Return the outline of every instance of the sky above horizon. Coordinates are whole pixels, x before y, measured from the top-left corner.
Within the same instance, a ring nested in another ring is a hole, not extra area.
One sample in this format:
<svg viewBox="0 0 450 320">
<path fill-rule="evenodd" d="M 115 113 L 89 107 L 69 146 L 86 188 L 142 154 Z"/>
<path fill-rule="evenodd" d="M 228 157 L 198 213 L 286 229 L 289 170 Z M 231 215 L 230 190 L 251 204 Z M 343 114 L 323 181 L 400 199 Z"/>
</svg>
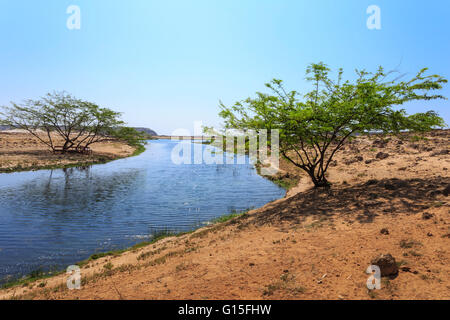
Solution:
<svg viewBox="0 0 450 320">
<path fill-rule="evenodd" d="M 423 67 L 428 67 L 430 73 L 450 78 L 449 1 L 375 0 L 312 1 L 284 0 L 160 1 L 138 0 L 127 1 L 97 0 L 48 1 L 0 0 L 0 105 L 42 96 L 48 92 L 65 90 L 75 96 L 124 113 L 123 118 L 129 125 L 152 128 L 160 134 L 170 134 L 180 127 L 192 131 L 195 121 L 202 121 L 205 126 L 220 126 L 219 101 L 227 105 L 265 90 L 264 84 L 274 78 L 283 79 L 288 89 L 306 93 L 311 87 L 305 81 L 305 69 L 310 63 L 322 61 L 335 70 L 342 67 L 349 78 L 353 77 L 355 68 L 373 71 L 381 64 L 387 70 L 396 69 L 408 79 Z M 410 113 L 436 110 L 450 125 L 450 113 L 447 100 L 414 102 L 403 106 Z M 381 30 L 368 30 L 366 23 L 370 15 L 365 12 L 369 5 L 377 5 L 381 11 Z M 70 16 L 66 11 L 71 4 L 80 7 L 81 22 L 80 29 L 69 30 L 65 24 Z M 440 93 L 450 98 L 450 88 L 448 84 Z"/>
</svg>

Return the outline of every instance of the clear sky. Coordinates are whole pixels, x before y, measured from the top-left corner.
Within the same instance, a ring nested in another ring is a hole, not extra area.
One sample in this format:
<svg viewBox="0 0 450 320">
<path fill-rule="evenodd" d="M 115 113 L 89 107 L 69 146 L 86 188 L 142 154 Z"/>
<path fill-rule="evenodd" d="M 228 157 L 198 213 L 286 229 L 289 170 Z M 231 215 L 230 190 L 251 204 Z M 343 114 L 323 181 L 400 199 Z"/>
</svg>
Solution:
<svg viewBox="0 0 450 320">
<path fill-rule="evenodd" d="M 304 70 L 309 63 L 322 61 L 335 69 L 342 67 L 350 78 L 355 68 L 374 70 L 381 64 L 387 69 L 396 69 L 412 77 L 421 67 L 429 67 L 431 72 L 450 78 L 450 1 L 376 0 L 206 0 L 202 1 L 104 0 L 0 0 L 0 104 L 31 98 L 36 98 L 54 90 L 66 90 L 74 95 L 124 113 L 123 118 L 129 125 L 150 127 L 161 134 L 169 134 L 178 127 L 192 130 L 194 121 L 202 121 L 206 125 L 219 125 L 218 100 L 229 104 L 264 90 L 264 83 L 274 78 L 284 79 L 288 88 L 303 92 L 308 88 L 304 80 Z M 432 101 L 408 104 L 405 108 L 411 113 L 435 109 L 450 124 L 449 101 Z M 381 10 L 381 30 L 369 30 L 365 24 L 369 15 L 365 12 L 369 5 L 377 5 Z M 69 30 L 65 24 L 69 16 L 66 12 L 69 5 L 78 5 L 81 11 L 80 30 Z M 441 93 L 450 98 L 450 84 Z"/>
</svg>

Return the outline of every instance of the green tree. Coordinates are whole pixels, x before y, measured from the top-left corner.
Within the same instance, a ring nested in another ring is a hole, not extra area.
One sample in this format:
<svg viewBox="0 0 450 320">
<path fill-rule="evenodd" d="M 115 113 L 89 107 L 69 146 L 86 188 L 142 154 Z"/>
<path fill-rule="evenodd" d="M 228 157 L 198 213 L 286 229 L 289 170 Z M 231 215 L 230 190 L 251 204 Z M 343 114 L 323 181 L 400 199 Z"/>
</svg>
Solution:
<svg viewBox="0 0 450 320">
<path fill-rule="evenodd" d="M 124 123 L 120 118 L 121 114 L 110 109 L 100 107 L 94 103 L 75 98 L 64 92 L 56 92 L 36 100 L 27 100 L 21 104 L 14 103 L 9 107 L 2 107 L 2 111 L 0 114 L 2 117 L 2 123 L 20 129 L 26 130 L 54 151 L 60 148 L 63 154 L 72 149 L 83 153 L 91 144 L 110 139 L 113 137 L 120 137 L 120 132 L 124 133 L 121 128 Z M 55 145 L 55 137 L 58 136 L 64 140 L 63 145 L 59 146 Z M 127 139 L 131 139 L 131 133 L 127 131 Z"/>
<path fill-rule="evenodd" d="M 375 73 L 356 70 L 356 79 L 343 81 L 343 70 L 339 69 L 335 81 L 329 76 L 330 70 L 324 63 L 310 64 L 306 71 L 306 80 L 312 84 L 312 90 L 302 97 L 295 91 L 287 92 L 281 80 L 275 79 L 265 85 L 271 90 L 271 94 L 257 92 L 256 97 L 240 101 L 229 107 L 220 103 L 221 110 L 220 115 L 224 120 L 226 128 L 234 128 L 243 130 L 278 129 L 280 134 L 280 152 L 290 162 L 307 172 L 316 187 L 329 186 L 325 175 L 334 156 L 342 147 L 346 141 L 358 134 L 367 134 L 378 132 L 397 134 L 403 131 L 411 131 L 424 132 L 437 127 L 445 127 L 445 122 L 433 111 L 407 115 L 404 109 L 394 108 L 408 101 L 421 100 L 446 99 L 444 96 L 429 93 L 440 88 L 448 80 L 438 75 L 425 75 L 427 69 L 420 70 L 417 75 L 408 81 L 401 81 L 397 79 L 390 79 L 394 72 L 385 72 L 381 66 Z"/>
<path fill-rule="evenodd" d="M 129 145 L 138 147 L 139 146 L 143 146 L 146 142 L 146 140 L 149 140 L 153 138 L 148 134 L 144 132 L 136 130 L 135 128 L 127 127 L 118 127 L 111 131 L 111 136 L 118 139 L 122 140 L 128 143 Z"/>
</svg>

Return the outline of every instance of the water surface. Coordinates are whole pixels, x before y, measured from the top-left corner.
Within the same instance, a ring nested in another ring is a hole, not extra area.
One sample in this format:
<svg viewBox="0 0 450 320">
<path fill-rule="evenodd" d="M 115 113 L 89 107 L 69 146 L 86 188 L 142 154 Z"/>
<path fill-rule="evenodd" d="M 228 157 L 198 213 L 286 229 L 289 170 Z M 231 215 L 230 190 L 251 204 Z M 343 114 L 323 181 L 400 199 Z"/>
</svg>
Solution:
<svg viewBox="0 0 450 320">
<path fill-rule="evenodd" d="M 90 167 L 0 174 L 0 283 L 8 278 L 21 276 L 36 270 L 60 269 L 89 257 L 92 253 L 127 247 L 150 238 L 158 230 L 186 231 L 196 228 L 216 217 L 232 212 L 260 206 L 284 196 L 285 191 L 259 175 L 246 157 L 246 164 L 222 165 L 213 164 L 177 165 L 171 161 L 171 152 L 177 141 L 156 140 L 149 143 L 145 152 L 141 155 Z M 209 150 L 214 148 L 202 145 Z"/>
</svg>

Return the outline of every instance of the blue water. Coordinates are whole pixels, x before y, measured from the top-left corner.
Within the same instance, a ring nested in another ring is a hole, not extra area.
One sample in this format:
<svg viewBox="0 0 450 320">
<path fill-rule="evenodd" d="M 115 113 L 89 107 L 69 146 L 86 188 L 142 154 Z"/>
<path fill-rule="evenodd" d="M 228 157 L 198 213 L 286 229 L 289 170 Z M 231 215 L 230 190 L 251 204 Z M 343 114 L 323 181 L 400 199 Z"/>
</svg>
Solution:
<svg viewBox="0 0 450 320">
<path fill-rule="evenodd" d="M 246 164 L 174 164 L 171 159 L 171 152 L 177 141 L 156 140 L 149 143 L 145 152 L 138 156 L 89 167 L 0 174 L 0 282 L 27 274 L 35 270 L 61 269 L 87 258 L 93 253 L 128 247 L 139 242 L 151 239 L 152 234 L 161 230 L 186 231 L 199 227 L 214 218 L 232 212 L 260 206 L 284 196 L 285 191 L 259 175 L 246 157 Z M 211 151 L 213 147 L 202 145 L 200 149 Z"/>
</svg>

